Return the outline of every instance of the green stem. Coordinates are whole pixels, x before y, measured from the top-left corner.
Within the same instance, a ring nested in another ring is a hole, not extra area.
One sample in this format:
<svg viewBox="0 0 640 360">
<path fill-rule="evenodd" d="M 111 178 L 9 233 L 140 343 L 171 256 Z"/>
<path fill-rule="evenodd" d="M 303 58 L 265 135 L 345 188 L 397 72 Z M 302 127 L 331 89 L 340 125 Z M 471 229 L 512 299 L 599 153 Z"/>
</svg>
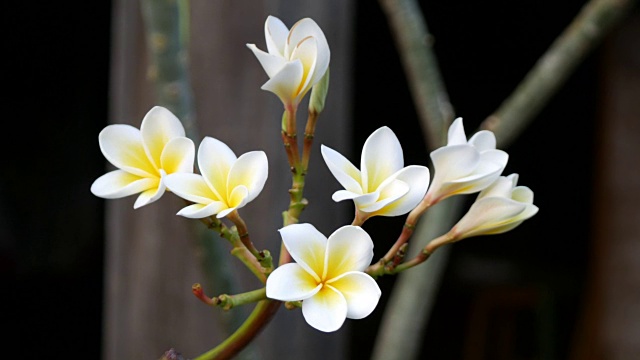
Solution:
<svg viewBox="0 0 640 360">
<path fill-rule="evenodd" d="M 224 294 L 220 295 L 213 299 L 212 298 L 213 305 L 219 306 L 225 310 L 229 310 L 234 307 L 256 302 L 266 299 L 266 288 L 262 288 L 247 292 L 233 295 Z"/>
<path fill-rule="evenodd" d="M 233 358 L 238 353 L 255 338 L 255 337 L 271 319 L 281 305 L 280 301 L 266 299 L 259 302 L 244 323 L 228 338 L 213 349 L 192 359 L 195 360 L 224 360 Z"/>
</svg>

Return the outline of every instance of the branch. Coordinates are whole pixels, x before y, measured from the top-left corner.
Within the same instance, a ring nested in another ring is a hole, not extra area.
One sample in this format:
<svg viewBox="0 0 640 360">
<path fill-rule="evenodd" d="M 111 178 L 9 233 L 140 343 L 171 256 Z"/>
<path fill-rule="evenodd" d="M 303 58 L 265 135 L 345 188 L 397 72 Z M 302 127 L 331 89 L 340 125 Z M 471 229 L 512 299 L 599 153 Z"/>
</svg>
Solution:
<svg viewBox="0 0 640 360">
<path fill-rule="evenodd" d="M 415 0 L 380 0 L 380 5 L 386 14 L 406 76 L 422 127 L 427 146 L 432 150 L 444 144 L 446 140 L 448 128 L 453 119 L 454 113 L 441 77 L 436 58 L 432 51 L 433 38 L 428 29 L 420 8 Z"/>
<path fill-rule="evenodd" d="M 564 31 L 552 44 L 545 54 L 541 57 L 514 91 L 500 106 L 495 112 L 484 120 L 479 128 L 494 131 L 500 148 L 509 146 L 543 108 L 568 78 L 614 26 L 619 23 L 635 4 L 636 0 L 592 0 L 587 3 L 576 17 Z"/>
</svg>

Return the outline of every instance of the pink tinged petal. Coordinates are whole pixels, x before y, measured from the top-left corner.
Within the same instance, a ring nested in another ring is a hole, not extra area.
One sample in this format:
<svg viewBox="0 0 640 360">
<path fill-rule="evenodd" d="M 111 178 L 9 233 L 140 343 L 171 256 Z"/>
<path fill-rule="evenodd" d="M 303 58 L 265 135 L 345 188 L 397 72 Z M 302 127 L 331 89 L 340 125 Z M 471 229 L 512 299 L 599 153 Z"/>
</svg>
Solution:
<svg viewBox="0 0 640 360">
<path fill-rule="evenodd" d="M 107 199 L 112 199 L 121 198 L 142 192 L 153 188 L 157 188 L 160 181 L 160 178 L 154 178 L 142 177 L 128 173 L 122 170 L 114 170 L 103 175 L 96 179 L 91 186 L 91 192 L 96 196 Z"/>
<path fill-rule="evenodd" d="M 262 85 L 261 89 L 271 92 L 278 96 L 285 105 L 297 105 L 294 100 L 295 100 L 299 86 L 303 78 L 303 67 L 300 60 L 295 60 L 286 63 L 280 71 L 272 77 L 266 83 Z"/>
<path fill-rule="evenodd" d="M 208 204 L 214 201 L 219 201 L 221 200 L 209 187 L 202 176 L 198 174 L 186 173 L 174 173 L 166 176 L 163 180 L 169 190 L 178 196 L 188 201 L 201 204 Z"/>
<path fill-rule="evenodd" d="M 347 191 L 359 194 L 363 194 L 363 190 L 360 183 L 361 177 L 360 171 L 348 160 L 342 155 L 336 151 L 324 145 L 321 145 L 321 153 L 330 171 L 337 180 Z"/>
<path fill-rule="evenodd" d="M 322 288 L 317 294 L 303 301 L 302 306 L 302 312 L 305 319 L 309 325 L 323 332 L 332 332 L 338 330 L 343 324 L 346 319 L 348 308 L 346 299 L 341 293 L 334 288 L 327 285 Z"/>
<path fill-rule="evenodd" d="M 149 159 L 144 149 L 142 141 L 142 137 L 139 130 L 132 126 L 120 124 L 106 126 L 99 134 L 99 143 L 101 151 L 107 160 L 116 167 L 132 174 L 142 177 L 159 177 L 158 170 Z"/>
<path fill-rule="evenodd" d="M 332 196 L 332 198 L 335 202 L 339 202 L 345 200 L 352 200 L 358 197 L 363 196 L 369 196 L 374 194 L 372 194 L 363 195 L 344 190 L 340 190 L 335 192 Z M 376 196 L 375 197 L 377 198 L 377 194 L 375 194 Z"/>
<path fill-rule="evenodd" d="M 321 275 L 323 274 L 326 244 L 328 239 L 311 224 L 303 223 L 301 224 L 292 224 L 284 227 L 279 230 L 284 244 L 293 259 L 319 282 L 321 281 Z"/>
<path fill-rule="evenodd" d="M 195 219 L 199 219 L 215 215 L 228 207 L 223 202 L 215 201 L 207 204 L 193 204 L 183 208 L 176 215 L 182 216 L 188 218 Z"/>
<path fill-rule="evenodd" d="M 265 71 L 269 78 L 271 78 L 277 74 L 285 65 L 287 62 L 287 60 L 280 56 L 271 53 L 267 53 L 259 49 L 253 44 L 247 44 L 247 46 L 254 54 Z"/>
<path fill-rule="evenodd" d="M 325 74 L 330 62 L 330 49 L 324 33 L 314 20 L 307 18 L 303 18 L 294 24 L 291 28 L 287 42 L 285 53 L 290 54 L 292 49 L 296 47 L 305 38 L 310 37 L 315 40 L 317 49 L 316 62 L 313 78 L 311 80 L 311 85 L 315 85 Z"/>
<path fill-rule="evenodd" d="M 266 182 L 268 175 L 268 161 L 265 152 L 261 151 L 254 151 L 242 154 L 231 167 L 227 181 L 227 189 L 234 189 L 238 186 L 243 185 L 248 191 L 245 202 L 249 202 L 256 198 L 262 190 Z"/>
<path fill-rule="evenodd" d="M 153 162 L 155 166 L 159 168 L 161 163 L 161 155 L 167 143 L 172 139 L 178 137 L 185 137 L 185 131 L 183 126 L 179 119 L 174 114 L 164 107 L 158 106 L 154 106 L 145 116 L 141 124 L 140 130 L 143 140 L 144 146 L 148 156 Z"/>
<path fill-rule="evenodd" d="M 494 133 L 487 130 L 483 130 L 476 133 L 469 139 L 468 143 L 474 146 L 478 151 L 483 152 L 488 150 L 492 150 L 496 148 L 496 139 Z"/>
<path fill-rule="evenodd" d="M 178 137 L 169 141 L 166 145 L 161 156 L 161 169 L 165 171 L 167 174 L 178 173 L 192 173 L 194 168 L 195 152 L 195 146 L 192 140 L 185 137 Z"/>
<path fill-rule="evenodd" d="M 300 83 L 297 89 L 296 94 L 297 101 L 299 102 L 304 95 L 309 91 L 314 84 L 311 80 L 315 70 L 315 62 L 317 51 L 315 39 L 308 37 L 301 41 L 294 49 L 290 59 L 291 60 L 299 59 L 301 61 L 303 68 L 303 75 Z"/>
<path fill-rule="evenodd" d="M 244 206 L 248 202 L 247 199 L 249 193 L 247 188 L 243 185 L 239 185 L 234 188 L 233 189 L 226 200 L 227 200 L 227 207 L 235 209 L 240 208 Z"/>
<path fill-rule="evenodd" d="M 362 183 L 363 193 L 376 191 L 379 185 L 386 179 L 404 167 L 403 152 L 400 143 L 394 133 L 390 128 L 383 126 L 372 133 L 365 142 L 361 156 Z"/>
<path fill-rule="evenodd" d="M 214 138 L 206 136 L 202 141 L 198 150 L 198 163 L 200 171 L 206 182 L 219 199 L 226 199 L 227 195 L 227 183 L 229 171 L 237 159 L 233 151 L 224 143 Z"/>
<path fill-rule="evenodd" d="M 289 30 L 283 22 L 279 18 L 272 16 L 268 16 L 265 22 L 265 37 L 267 48 L 269 53 L 275 55 L 284 56 L 285 46 L 286 41 L 289 33 Z"/>
<path fill-rule="evenodd" d="M 266 296 L 269 298 L 284 301 L 294 301 L 305 300 L 313 296 L 319 292 L 323 285 L 318 283 L 314 277 L 298 264 L 294 263 L 288 263 L 279 266 L 271 273 L 267 279 L 266 286 Z"/>
<path fill-rule="evenodd" d="M 353 271 L 343 274 L 339 277 L 327 283 L 338 290 L 345 298 L 347 302 L 347 318 L 356 319 L 361 319 L 371 314 L 376 307 L 381 296 L 381 291 L 376 281 L 366 273 Z"/>
<path fill-rule="evenodd" d="M 158 188 L 152 188 L 141 193 L 136 200 L 134 204 L 133 208 L 136 209 L 154 202 L 158 200 L 164 193 L 166 189 L 166 187 L 163 181 L 159 181 Z"/>
<path fill-rule="evenodd" d="M 375 213 L 378 215 L 387 215 L 381 209 L 388 205 L 397 201 L 409 192 L 410 188 L 408 184 L 403 181 L 394 179 L 390 182 L 385 182 L 386 185 L 380 187 L 380 189 L 376 192 L 378 196 L 376 202 L 367 206 L 359 205 L 358 208 L 362 211 L 368 213 Z"/>
<path fill-rule="evenodd" d="M 346 225 L 338 229 L 330 235 L 327 241 L 325 260 L 325 273 L 322 278 L 329 281 L 349 271 L 361 271 L 365 269 L 369 266 L 373 257 L 373 249 L 374 245 L 368 233 L 359 226 Z"/>
<path fill-rule="evenodd" d="M 397 181 L 402 181 L 409 185 L 409 190 L 401 197 L 383 208 L 373 215 L 394 216 L 398 216 L 407 213 L 417 206 L 421 202 L 425 195 L 429 186 L 430 176 L 430 172 L 428 168 L 424 166 L 415 165 L 411 165 L 399 171 L 395 176 Z M 383 191 L 380 197 L 383 198 L 387 196 Z"/>
<path fill-rule="evenodd" d="M 447 146 L 467 144 L 467 140 L 463 125 L 462 118 L 458 116 L 450 126 L 448 130 L 448 139 Z"/>
<path fill-rule="evenodd" d="M 512 223 L 515 217 L 526 209 L 526 205 L 512 200 L 500 197 L 490 197 L 478 200 L 474 202 L 469 210 L 460 220 L 455 226 L 457 233 L 461 235 L 458 239 L 463 238 L 491 233 L 491 229 Z"/>
</svg>

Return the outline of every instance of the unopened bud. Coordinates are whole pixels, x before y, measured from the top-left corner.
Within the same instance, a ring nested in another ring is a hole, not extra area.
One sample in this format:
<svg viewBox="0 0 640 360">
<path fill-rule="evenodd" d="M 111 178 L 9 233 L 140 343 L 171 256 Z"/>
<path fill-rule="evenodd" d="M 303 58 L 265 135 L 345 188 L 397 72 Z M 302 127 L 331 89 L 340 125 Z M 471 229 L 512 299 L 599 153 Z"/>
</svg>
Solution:
<svg viewBox="0 0 640 360">
<path fill-rule="evenodd" d="M 322 112 L 324 108 L 325 104 L 326 97 L 328 92 L 330 72 L 329 67 L 319 82 L 312 87 L 309 104 L 309 112 L 318 114 Z"/>
</svg>

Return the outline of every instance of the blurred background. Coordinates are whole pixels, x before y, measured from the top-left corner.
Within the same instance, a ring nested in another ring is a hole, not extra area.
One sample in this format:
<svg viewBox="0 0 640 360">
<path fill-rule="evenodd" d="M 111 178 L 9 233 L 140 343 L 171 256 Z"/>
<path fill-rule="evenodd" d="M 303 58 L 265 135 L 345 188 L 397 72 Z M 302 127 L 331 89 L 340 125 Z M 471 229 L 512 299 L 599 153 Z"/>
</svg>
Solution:
<svg viewBox="0 0 640 360">
<path fill-rule="evenodd" d="M 216 318 L 228 316 L 197 301 L 190 293 L 191 283 L 209 281 L 184 234 L 194 230 L 173 214 L 180 208 L 171 198 L 132 212 L 134 197 L 105 202 L 88 192 L 92 182 L 109 168 L 98 147 L 97 135 L 108 123 L 129 123 L 137 127 L 147 110 L 156 104 L 148 75 L 143 10 L 139 3 L 114 0 L 95 3 L 76 1 L 52 4 L 14 3 L 4 17 L 9 64 L 4 73 L 9 80 L 3 149 L 8 158 L 0 175 L 0 271 L 5 307 L 2 324 L 10 331 L 4 350 L 26 360 L 57 355 L 72 359 L 155 359 L 172 346 L 192 358 L 216 344 L 211 340 L 224 333 Z M 451 246 L 419 348 L 420 359 L 640 359 L 640 166 L 640 14 L 636 7 L 578 67 L 514 143 L 505 149 L 511 156 L 505 174 L 520 173 L 520 183 L 533 189 L 539 213 L 511 232 L 496 236 L 468 239 Z M 229 143 L 237 154 L 264 147 L 270 159 L 270 187 L 242 213 L 250 226 L 274 232 L 288 203 L 286 163 L 277 134 L 281 107 L 275 95 L 258 89 L 267 78 L 245 44 L 251 42 L 264 49 L 263 25 L 267 15 L 278 16 L 289 26 L 302 17 L 313 17 L 325 31 L 332 50 L 331 81 L 326 113 L 321 116 L 315 146 L 322 143 L 340 150 L 357 165 L 364 140 L 379 126 L 389 125 L 403 144 L 405 163 L 431 166 L 419 122 L 386 16 L 377 2 L 352 1 L 300 2 L 191 1 L 191 48 L 193 98 L 201 137 L 208 134 Z M 421 1 L 422 10 L 434 40 L 434 49 L 455 114 L 463 118 L 468 137 L 496 109 L 587 2 L 575 1 Z M 301 313 L 281 310 L 253 348 L 244 353 L 247 358 L 272 359 L 286 345 L 289 357 L 371 359 L 375 337 L 396 278 L 380 278 L 383 295 L 378 309 L 366 319 L 350 322 L 336 334 L 320 334 L 301 322 Z M 301 220 L 315 222 L 326 235 L 352 220 L 353 204 L 333 202 L 327 197 L 339 187 L 316 154 L 306 192 L 311 204 Z M 363 225 L 376 242 L 376 260 L 398 236 L 405 218 L 375 218 Z M 276 251 L 277 236 L 261 234 L 266 247 Z M 171 239 L 161 240 L 167 226 L 178 226 Z"/>
</svg>

